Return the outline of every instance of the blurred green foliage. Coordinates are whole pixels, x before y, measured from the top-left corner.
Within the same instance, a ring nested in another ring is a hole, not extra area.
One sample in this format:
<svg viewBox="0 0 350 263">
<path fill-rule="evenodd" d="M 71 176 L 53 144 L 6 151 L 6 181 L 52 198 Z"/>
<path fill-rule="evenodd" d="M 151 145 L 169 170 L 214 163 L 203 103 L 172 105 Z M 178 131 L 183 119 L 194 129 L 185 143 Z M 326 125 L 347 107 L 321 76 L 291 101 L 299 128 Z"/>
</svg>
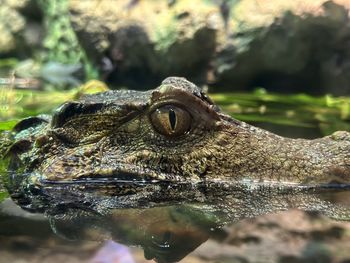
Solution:
<svg viewBox="0 0 350 263">
<path fill-rule="evenodd" d="M 250 122 L 261 122 L 279 125 L 283 125 L 314 128 L 318 127 L 324 135 L 329 134 L 337 130 L 350 130 L 350 98 L 344 97 L 334 97 L 327 95 L 319 97 L 315 97 L 305 94 L 285 95 L 268 93 L 263 89 L 259 89 L 252 93 L 228 93 L 212 94 L 211 96 L 214 101 L 222 107 L 223 111 L 240 120 Z"/>
<path fill-rule="evenodd" d="M 350 130 L 350 98 L 344 97 L 335 97 L 328 95 L 320 97 L 314 97 L 306 94 L 284 95 L 268 93 L 261 88 L 252 93 L 222 93 L 210 94 L 211 98 L 221 107 L 223 111 L 240 120 L 251 122 L 262 122 L 283 125 L 302 127 L 320 127 L 324 134 L 328 134 L 336 130 Z M 74 99 L 83 94 L 88 93 L 95 92 L 107 89 L 101 82 L 94 81 L 78 88 L 67 91 L 44 91 L 22 90 L 5 87 L 0 88 L 0 130 L 9 130 L 18 119 L 34 115 L 45 113 L 49 113 L 60 104 L 65 101 Z"/>
<path fill-rule="evenodd" d="M 12 122 L 9 122 L 9 120 L 24 118 L 25 117 L 39 114 L 49 112 L 63 102 L 68 99 L 72 99 L 76 91 L 77 90 L 73 90 L 64 92 L 54 91 L 39 91 L 23 90 L 19 90 L 8 88 L 0 88 L 0 130 L 7 129 Z"/>
<path fill-rule="evenodd" d="M 8 197 L 8 195 L 5 191 L 1 192 L 1 187 L 0 190 L 0 202 L 4 200 L 4 199 Z"/>
</svg>

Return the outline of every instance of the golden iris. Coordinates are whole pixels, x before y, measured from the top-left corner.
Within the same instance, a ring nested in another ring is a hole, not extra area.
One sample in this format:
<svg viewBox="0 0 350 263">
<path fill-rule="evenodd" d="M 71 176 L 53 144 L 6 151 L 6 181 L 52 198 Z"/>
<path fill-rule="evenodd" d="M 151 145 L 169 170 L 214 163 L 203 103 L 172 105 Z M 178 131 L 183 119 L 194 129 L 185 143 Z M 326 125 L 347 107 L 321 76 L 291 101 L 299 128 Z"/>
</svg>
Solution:
<svg viewBox="0 0 350 263">
<path fill-rule="evenodd" d="M 191 121 L 191 117 L 189 113 L 185 110 L 179 107 L 172 105 L 165 105 L 158 108 L 151 113 L 150 118 L 154 128 L 159 133 L 165 136 L 172 137 L 179 136 L 184 134 L 190 130 Z"/>
</svg>

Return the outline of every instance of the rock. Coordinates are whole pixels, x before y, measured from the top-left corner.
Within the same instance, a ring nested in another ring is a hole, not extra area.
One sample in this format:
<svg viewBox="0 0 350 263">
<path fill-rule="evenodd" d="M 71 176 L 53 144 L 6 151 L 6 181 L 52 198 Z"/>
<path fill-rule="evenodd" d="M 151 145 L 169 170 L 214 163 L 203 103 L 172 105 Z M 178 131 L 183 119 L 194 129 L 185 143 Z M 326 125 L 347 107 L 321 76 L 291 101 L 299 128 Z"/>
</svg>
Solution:
<svg viewBox="0 0 350 263">
<path fill-rule="evenodd" d="M 69 7 L 73 27 L 88 56 L 99 68 L 106 80 L 117 85 L 126 85 L 132 88 L 151 88 L 158 84 L 163 77 L 171 75 L 181 75 L 199 84 L 207 83 L 217 90 L 248 90 L 261 85 L 271 91 L 288 92 L 297 92 L 306 90 L 310 93 L 320 93 L 329 92 L 340 96 L 350 91 L 350 51 L 348 51 L 350 28 L 348 9 L 350 2 L 346 0 L 298 0 L 294 1 L 262 0 L 240 0 L 206 1 L 202 0 L 150 1 L 135 0 L 125 1 L 94 0 L 88 1 L 71 1 Z"/>
<path fill-rule="evenodd" d="M 201 0 L 187 1 L 175 1 L 175 5 L 165 1 L 128 1 L 114 1 L 112 5 L 110 0 L 98 0 L 96 1 L 70 1 L 71 20 L 80 42 L 85 49 L 89 57 L 96 63 L 100 64 L 101 70 L 108 73 L 107 79 L 111 80 L 120 85 L 127 85 L 132 88 L 151 87 L 158 84 L 161 79 L 169 75 L 179 75 L 204 82 L 206 79 L 206 73 L 211 59 L 215 53 L 216 33 L 222 21 L 217 11 L 217 7 L 209 3 L 204 5 Z"/>
<path fill-rule="evenodd" d="M 338 95 L 345 95 L 350 91 L 349 80 L 349 73 L 350 54 L 346 48 L 349 44 L 350 28 L 348 10 L 343 6 L 330 1 L 295 1 L 291 2 L 273 1 L 259 1 L 260 5 L 254 8 L 251 0 L 245 0 L 235 9 L 236 19 L 232 24 L 232 28 L 240 24 L 242 29 L 233 30 L 232 39 L 217 53 L 216 64 L 217 87 L 226 88 L 234 86 L 239 89 L 243 89 L 262 86 L 270 90 L 282 92 L 296 92 L 307 91 L 311 93 L 323 93 L 328 92 Z M 349 2 L 337 1 L 343 3 L 349 7 Z M 228 60 L 227 56 L 232 56 Z"/>
<path fill-rule="evenodd" d="M 24 30 L 25 25 L 25 21 L 18 11 L 18 9 L 23 7 L 27 1 L 25 0 L 20 1 L 8 0 L 4 0 L 0 6 L 0 36 L 1 34 L 0 43 L 0 55 L 12 52 L 17 48 L 17 44 L 16 36 L 20 35 Z"/>
<path fill-rule="evenodd" d="M 43 27 L 41 23 L 42 15 L 34 0 L 2 0 L 0 7 L 0 58 L 5 57 L 27 58 L 33 55 L 33 51 L 40 47 L 43 34 Z"/>
</svg>

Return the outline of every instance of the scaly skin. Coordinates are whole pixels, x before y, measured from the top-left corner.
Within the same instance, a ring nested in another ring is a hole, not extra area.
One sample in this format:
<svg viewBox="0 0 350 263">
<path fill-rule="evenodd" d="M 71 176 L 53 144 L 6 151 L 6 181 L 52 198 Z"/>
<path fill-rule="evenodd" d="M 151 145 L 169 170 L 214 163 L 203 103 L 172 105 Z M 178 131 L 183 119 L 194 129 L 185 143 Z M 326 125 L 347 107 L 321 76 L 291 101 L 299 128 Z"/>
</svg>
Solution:
<svg viewBox="0 0 350 263">
<path fill-rule="evenodd" d="M 315 191 L 325 185 L 346 186 L 350 181 L 350 135 L 346 132 L 337 132 L 330 136 L 313 140 L 284 138 L 231 118 L 220 111 L 216 105 L 193 84 L 182 78 L 171 77 L 165 80 L 157 89 L 144 92 L 132 91 L 111 91 L 87 96 L 76 102 L 69 102 L 60 107 L 51 118 L 43 117 L 30 118 L 19 123 L 12 134 L 13 145 L 7 150 L 8 174 L 10 179 L 8 185 L 13 198 L 26 209 L 37 211 L 44 211 L 70 198 L 70 205 L 76 205 L 78 200 L 90 200 L 87 206 L 93 210 L 102 211 L 104 205 L 114 198 L 119 207 L 149 202 L 195 199 L 204 192 L 202 188 L 211 189 L 209 184 L 224 182 L 242 189 L 249 184 L 256 183 L 273 188 L 301 186 Z M 153 118 L 154 111 L 175 106 L 177 115 L 172 124 L 167 110 L 160 127 Z M 162 130 L 175 124 L 179 127 L 182 121 L 184 129 L 166 136 Z M 277 208 L 287 208 L 286 202 L 279 199 Z M 308 206 L 296 197 L 292 197 L 303 207 Z M 179 194 L 179 185 L 185 188 L 186 194 Z M 59 193 L 66 192 L 64 199 Z M 279 196 L 278 190 L 273 196 Z M 293 189 L 288 193 L 293 195 Z"/>
</svg>

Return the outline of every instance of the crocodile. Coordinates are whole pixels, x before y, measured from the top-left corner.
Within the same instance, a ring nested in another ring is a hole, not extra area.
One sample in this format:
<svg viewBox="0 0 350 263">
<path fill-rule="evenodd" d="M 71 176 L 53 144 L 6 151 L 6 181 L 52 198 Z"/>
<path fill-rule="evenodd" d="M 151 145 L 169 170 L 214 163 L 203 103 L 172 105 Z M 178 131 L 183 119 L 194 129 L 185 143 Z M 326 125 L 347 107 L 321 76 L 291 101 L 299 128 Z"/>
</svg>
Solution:
<svg viewBox="0 0 350 263">
<path fill-rule="evenodd" d="M 239 216 L 253 215 L 293 207 L 321 210 L 344 219 L 349 214 L 346 209 L 340 209 L 320 197 L 323 191 L 344 192 L 349 188 L 350 176 L 350 134 L 344 130 L 325 137 L 311 140 L 286 138 L 248 124 L 228 116 L 196 85 L 181 77 L 169 77 L 164 80 L 158 88 L 146 91 L 112 90 L 82 97 L 78 100 L 66 102 L 55 111 L 52 116 L 42 115 L 25 119 L 19 122 L 12 131 L 2 134 L 3 156 L 2 173 L 11 196 L 22 208 L 35 212 L 44 212 L 57 215 L 72 210 L 89 211 L 104 213 L 111 208 L 150 206 L 161 203 L 194 201 L 201 202 L 209 197 L 228 200 Z"/>
</svg>

